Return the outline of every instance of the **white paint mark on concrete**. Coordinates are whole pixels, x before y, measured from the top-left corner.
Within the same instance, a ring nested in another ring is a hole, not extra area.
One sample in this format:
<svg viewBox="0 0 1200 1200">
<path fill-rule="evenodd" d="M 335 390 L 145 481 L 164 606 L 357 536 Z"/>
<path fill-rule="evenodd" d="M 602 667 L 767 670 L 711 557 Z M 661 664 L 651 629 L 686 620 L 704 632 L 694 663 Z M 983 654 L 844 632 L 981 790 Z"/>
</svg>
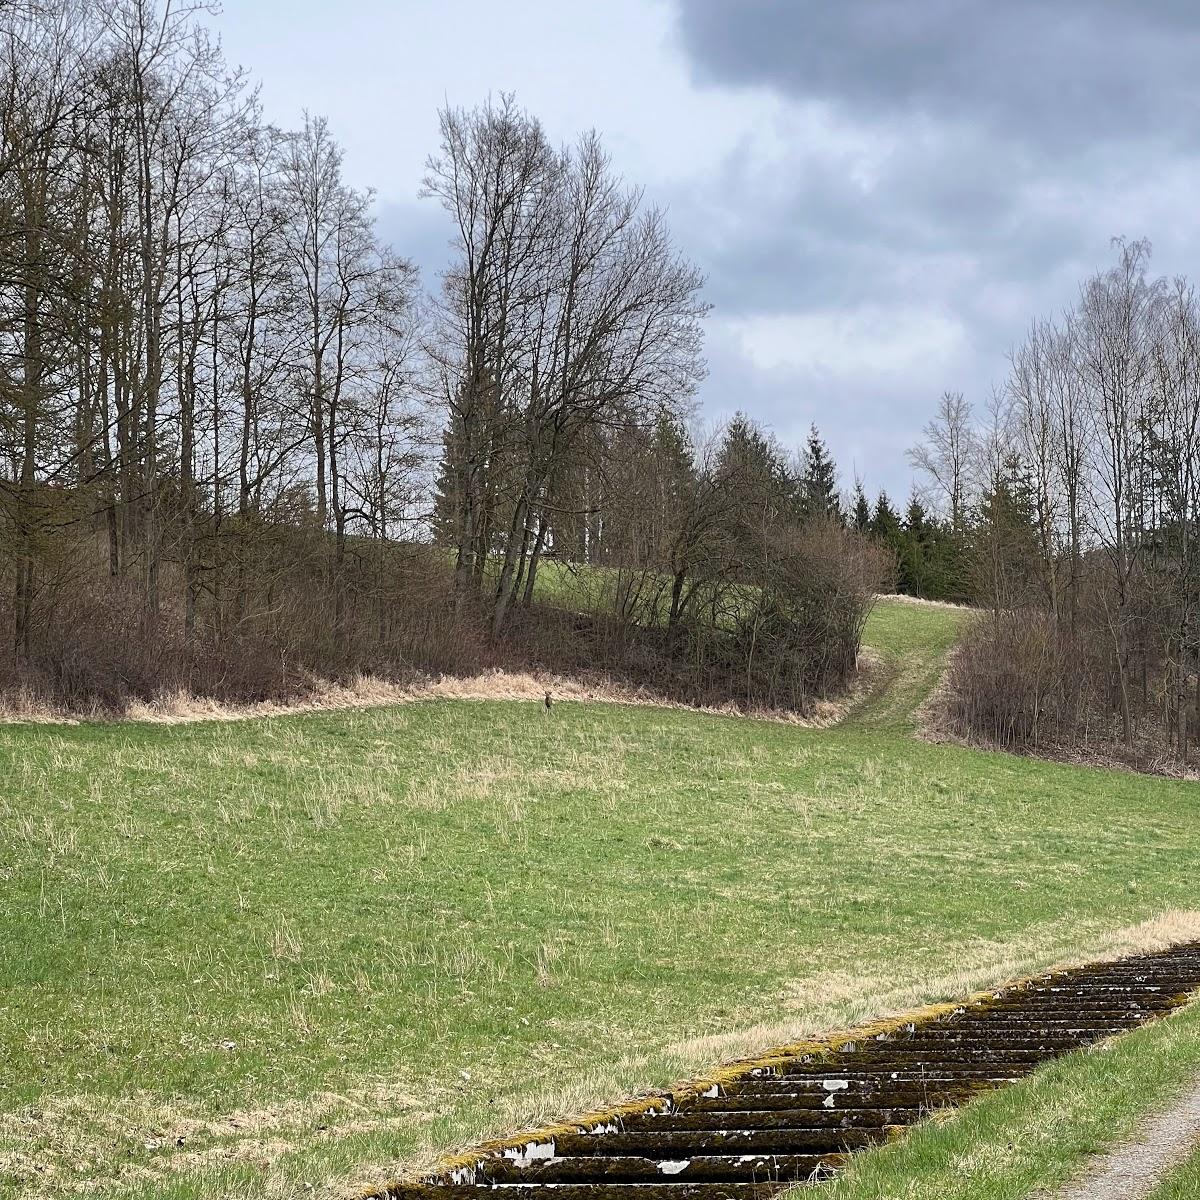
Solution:
<svg viewBox="0 0 1200 1200">
<path fill-rule="evenodd" d="M 518 1167 L 525 1168 L 535 1162 L 551 1159 L 555 1156 L 555 1142 L 551 1141 L 539 1143 L 535 1142 L 527 1143 L 524 1147 L 505 1150 L 504 1156 L 510 1158 Z"/>
<path fill-rule="evenodd" d="M 658 1169 L 660 1173 L 670 1175 L 678 1174 L 687 1168 L 690 1164 L 690 1159 L 688 1160 L 663 1160 L 658 1163 Z"/>
</svg>

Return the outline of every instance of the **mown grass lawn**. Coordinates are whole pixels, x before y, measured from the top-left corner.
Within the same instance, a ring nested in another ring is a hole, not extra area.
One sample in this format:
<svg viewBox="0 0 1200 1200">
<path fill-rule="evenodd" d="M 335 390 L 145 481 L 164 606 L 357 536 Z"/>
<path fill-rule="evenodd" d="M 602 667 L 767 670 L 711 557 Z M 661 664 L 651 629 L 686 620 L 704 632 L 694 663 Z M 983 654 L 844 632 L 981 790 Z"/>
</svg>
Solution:
<svg viewBox="0 0 1200 1200">
<path fill-rule="evenodd" d="M 598 705 L 431 701 L 378 710 L 177 726 L 12 726 L 0 729 L 0 1194 L 194 1198 L 336 1194 L 482 1136 L 671 1080 L 748 1050 L 1102 949 L 1118 930 L 1170 908 L 1196 908 L 1200 794 L 1198 785 L 925 744 L 911 738 L 912 712 L 932 684 L 961 617 L 951 610 L 890 603 L 879 608 L 868 636 L 894 666 L 892 684 L 841 727 L 821 730 L 680 711 Z"/>
</svg>

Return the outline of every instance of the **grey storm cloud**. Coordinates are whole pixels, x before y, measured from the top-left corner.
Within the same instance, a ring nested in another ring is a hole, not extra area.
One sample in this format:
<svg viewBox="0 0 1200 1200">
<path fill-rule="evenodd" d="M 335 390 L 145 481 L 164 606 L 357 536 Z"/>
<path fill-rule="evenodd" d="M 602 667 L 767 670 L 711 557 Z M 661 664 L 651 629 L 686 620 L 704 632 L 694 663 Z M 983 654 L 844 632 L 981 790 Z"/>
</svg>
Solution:
<svg viewBox="0 0 1200 1200">
<path fill-rule="evenodd" d="M 796 145 L 785 161 L 769 164 L 770 179 L 735 153 L 725 165 L 724 185 L 756 219 L 704 247 L 718 301 L 753 310 L 844 302 L 910 287 L 918 265 L 966 259 L 990 279 L 1020 281 L 1031 287 L 1068 269 L 1093 270 L 1112 236 L 1160 236 L 1162 230 L 1140 227 L 1142 195 L 1123 207 L 1104 202 L 1149 182 L 1161 190 L 1163 165 L 1191 158 L 1200 135 L 1200 6 L 1194 0 L 1140 4 L 1123 0 L 775 0 L 680 0 L 677 37 L 697 81 L 714 87 L 764 87 L 795 103 L 815 102 L 894 146 L 864 187 L 838 157 Z"/>
<path fill-rule="evenodd" d="M 852 303 L 911 288 L 915 266 L 968 258 L 999 277 L 1021 276 L 1031 283 L 1051 272 L 1062 257 L 1080 258 L 1097 247 L 1073 211 L 1058 211 L 1039 193 L 1046 176 L 1022 171 L 1002 149 L 947 135 L 932 145 L 901 146 L 866 187 L 857 182 L 838 159 L 789 151 L 780 162 L 754 163 L 735 156 L 725 164 L 719 188 L 745 220 L 723 224 L 705 221 L 694 194 L 672 197 L 671 211 L 687 223 L 683 233 L 688 244 L 701 250 L 715 302 L 726 311 L 777 311 L 798 306 Z M 1097 237 L 1101 249 L 1111 230 Z"/>
<path fill-rule="evenodd" d="M 1029 296 L 1028 318 L 1069 298 L 1067 280 L 1102 266 L 1112 236 L 1148 237 L 1169 254 L 1189 256 L 1193 248 L 1182 224 L 1194 178 L 1176 168 L 1194 166 L 1200 105 L 1200 6 L 1192 2 L 1131 3 L 1126 0 L 845 0 L 837 4 L 819 0 L 680 0 L 676 39 L 698 83 L 720 89 L 751 87 L 775 92 L 796 114 L 815 104 L 848 131 L 860 131 L 888 149 L 872 160 L 866 183 L 834 146 L 807 146 L 798 121 L 795 140 L 771 163 L 730 155 L 721 184 L 751 218 L 713 233 L 678 205 L 701 238 L 717 304 L 744 313 L 905 298 L 920 290 L 937 291 L 969 320 L 981 284 L 1023 289 Z M 1014 333 L 1009 323 L 993 332 L 1005 348 Z"/>
<path fill-rule="evenodd" d="M 707 270 L 717 318 L 727 325 L 711 342 L 712 381 L 707 393 L 727 410 L 744 405 L 794 438 L 815 418 L 843 457 L 898 492 L 904 488 L 903 456 L 942 388 L 962 389 L 979 405 L 1007 373 L 1007 353 L 1034 318 L 1072 302 L 1081 278 L 1107 265 L 1113 236 L 1150 237 L 1159 270 L 1195 275 L 1200 248 L 1191 217 L 1200 170 L 1200 2 L 1185 0 L 677 0 L 674 43 L 696 87 L 762 98 L 762 120 L 701 187 L 681 185 L 668 201 L 680 238 Z M 892 326 L 895 367 L 880 366 L 872 346 Z M 906 340 L 928 332 L 926 355 L 906 355 Z M 842 337 L 842 355 L 834 361 L 826 347 Z"/>
<path fill-rule="evenodd" d="M 698 78 L 703 82 L 770 86 L 796 98 L 829 100 L 867 117 L 892 119 L 905 113 L 976 124 L 1046 153 L 1120 139 L 1151 137 L 1194 146 L 1200 86 L 1196 55 L 1200 45 L 1200 8 L 1191 0 L 869 0 L 681 0 L 680 35 Z"/>
</svg>

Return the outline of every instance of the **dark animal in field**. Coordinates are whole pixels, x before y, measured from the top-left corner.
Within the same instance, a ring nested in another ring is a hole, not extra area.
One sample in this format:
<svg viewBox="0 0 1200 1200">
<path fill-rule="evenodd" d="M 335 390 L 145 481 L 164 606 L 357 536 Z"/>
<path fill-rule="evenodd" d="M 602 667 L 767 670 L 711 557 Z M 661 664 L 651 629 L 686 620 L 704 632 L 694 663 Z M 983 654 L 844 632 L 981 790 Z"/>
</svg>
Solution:
<svg viewBox="0 0 1200 1200">
<path fill-rule="evenodd" d="M 549 712 L 552 706 L 552 695 L 550 691 L 546 691 L 544 703 L 546 713 Z"/>
</svg>

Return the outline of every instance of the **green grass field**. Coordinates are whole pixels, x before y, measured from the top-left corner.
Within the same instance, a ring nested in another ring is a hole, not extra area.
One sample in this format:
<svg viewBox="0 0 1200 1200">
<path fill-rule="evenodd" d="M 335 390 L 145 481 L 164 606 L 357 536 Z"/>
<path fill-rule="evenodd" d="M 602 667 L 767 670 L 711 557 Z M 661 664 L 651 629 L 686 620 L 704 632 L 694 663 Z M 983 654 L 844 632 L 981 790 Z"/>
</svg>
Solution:
<svg viewBox="0 0 1200 1200">
<path fill-rule="evenodd" d="M 587 1108 L 789 1038 L 1021 974 L 1054 960 L 1110 950 L 1125 928 L 1170 909 L 1196 909 L 1200 789 L 1194 784 L 923 743 L 912 738 L 913 714 L 938 677 L 961 613 L 888 601 L 873 614 L 867 640 L 888 661 L 887 683 L 839 726 L 822 730 L 676 710 L 594 704 L 430 701 L 383 709 L 168 727 L 135 724 L 0 727 L 0 1196 L 234 1197 L 336 1195 L 515 1125 Z"/>
</svg>

